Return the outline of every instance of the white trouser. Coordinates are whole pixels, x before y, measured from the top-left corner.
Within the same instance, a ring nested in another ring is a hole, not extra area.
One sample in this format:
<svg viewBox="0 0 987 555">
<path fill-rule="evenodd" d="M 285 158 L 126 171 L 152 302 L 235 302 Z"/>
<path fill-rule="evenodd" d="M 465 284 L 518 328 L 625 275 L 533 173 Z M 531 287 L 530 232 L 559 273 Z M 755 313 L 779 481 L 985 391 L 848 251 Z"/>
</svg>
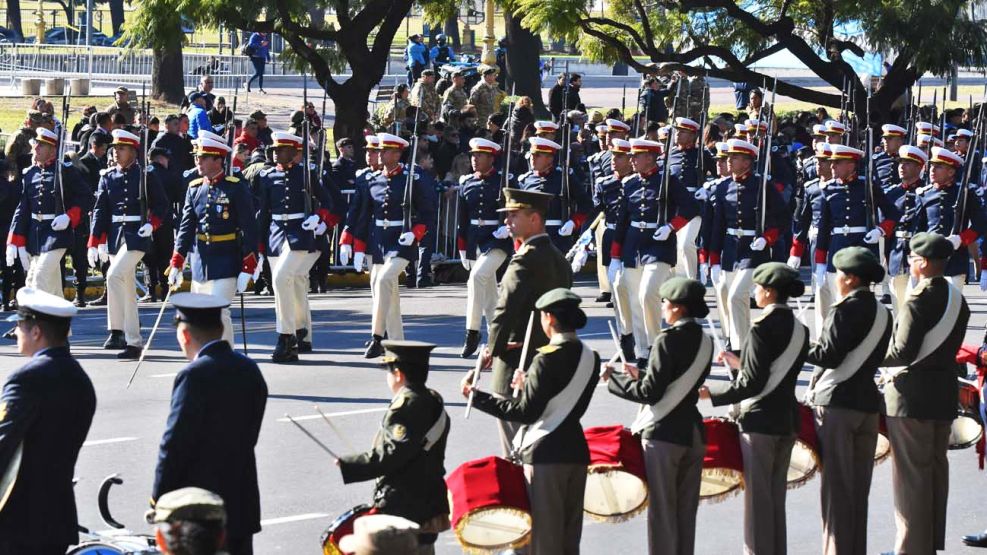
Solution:
<svg viewBox="0 0 987 555">
<path fill-rule="evenodd" d="M 606 223 L 602 221 L 597 226 L 595 230 L 596 258 L 596 265 L 598 282 L 601 293 L 612 292 L 612 285 L 609 280 L 607 273 L 608 267 L 603 262 L 602 250 L 603 246 L 603 236 L 606 229 Z"/>
<path fill-rule="evenodd" d="M 677 252 L 677 263 L 675 269 L 676 275 L 687 277 L 691 279 L 696 279 L 698 268 L 698 261 L 696 241 L 701 227 L 701 218 L 697 215 L 676 232 Z"/>
<path fill-rule="evenodd" d="M 236 295 L 237 278 L 223 278 L 225 279 L 211 280 L 203 282 L 192 281 L 190 289 L 191 293 L 211 294 L 226 299 L 232 303 Z M 228 342 L 231 346 L 235 345 L 234 340 L 234 329 L 232 321 L 230 308 L 224 308 L 221 313 L 223 328 L 223 339 Z"/>
<path fill-rule="evenodd" d="M 307 294 L 308 290 L 308 273 L 318 256 L 318 252 L 283 250 L 280 256 L 269 258 L 271 268 L 276 312 L 276 329 L 279 334 L 294 335 L 297 331 L 310 325 L 310 312 Z"/>
<path fill-rule="evenodd" d="M 122 244 L 115 255 L 110 255 L 110 264 L 105 276 L 106 280 L 108 329 L 113 330 L 122 330 L 125 334 L 127 346 L 142 346 L 142 342 L 136 291 L 136 266 L 143 259 L 145 252 L 140 250 L 128 251 L 126 244 Z"/>
<path fill-rule="evenodd" d="M 892 299 L 893 301 L 891 306 L 893 315 L 897 316 L 898 312 L 906 301 L 907 293 L 910 288 L 909 283 L 911 279 L 909 274 L 894 275 L 890 282 Z"/>
<path fill-rule="evenodd" d="M 661 285 L 670 277 L 671 271 L 670 265 L 663 263 L 652 263 L 644 266 L 642 270 L 640 286 L 638 293 L 638 300 L 642 307 L 644 318 L 644 323 L 647 335 L 647 346 L 651 346 L 661 329 L 661 298 L 659 292 Z"/>
<path fill-rule="evenodd" d="M 750 328 L 750 295 L 753 285 L 753 268 L 728 272 L 724 271 L 720 273 L 720 281 L 714 285 L 717 293 L 721 317 L 721 327 L 729 332 L 730 348 L 735 350 L 741 348 Z"/>
<path fill-rule="evenodd" d="M 52 250 L 30 258 L 29 268 L 25 278 L 25 285 L 57 296 L 63 299 L 63 285 L 60 264 L 65 254 L 66 248 Z"/>
<path fill-rule="evenodd" d="M 814 315 L 814 337 L 818 339 L 824 327 L 825 320 L 829 313 L 831 306 L 839 299 L 839 294 L 836 288 L 836 274 L 827 272 L 825 282 L 821 287 L 818 283 L 814 284 L 814 302 L 815 306 Z M 816 277 L 814 273 L 812 279 L 815 281 Z"/>
<path fill-rule="evenodd" d="M 467 289 L 466 330 L 480 331 L 481 319 L 485 317 L 488 326 L 492 320 L 498 297 L 496 272 L 506 259 L 506 253 L 500 249 L 491 249 L 486 253 L 482 254 L 474 261 L 468 278 Z"/>
<path fill-rule="evenodd" d="M 635 341 L 635 356 L 639 358 L 647 358 L 649 345 L 644 313 L 643 305 L 638 301 L 643 270 L 639 268 L 624 268 L 618 273 L 612 286 L 615 309 L 618 313 L 618 322 L 621 328 L 620 334 L 632 333 Z"/>
<path fill-rule="evenodd" d="M 964 273 L 963 275 L 945 276 L 945 279 L 948 281 L 960 291 L 962 292 L 965 285 L 967 276 Z"/>
<path fill-rule="evenodd" d="M 399 291 L 399 277 L 409 263 L 405 258 L 395 256 L 385 260 L 379 264 L 372 264 L 370 279 L 373 297 L 372 310 L 372 335 L 382 336 L 386 333 L 390 340 L 404 340 Z"/>
</svg>

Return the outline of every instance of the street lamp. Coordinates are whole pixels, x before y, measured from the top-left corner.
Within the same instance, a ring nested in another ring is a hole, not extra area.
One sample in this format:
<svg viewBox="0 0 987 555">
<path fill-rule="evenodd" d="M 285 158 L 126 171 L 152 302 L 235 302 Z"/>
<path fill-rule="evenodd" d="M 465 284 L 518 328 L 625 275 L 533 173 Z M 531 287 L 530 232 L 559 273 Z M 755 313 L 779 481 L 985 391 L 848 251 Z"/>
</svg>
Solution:
<svg viewBox="0 0 987 555">
<path fill-rule="evenodd" d="M 496 65 L 495 43 L 494 12 L 495 5 L 493 0 L 485 0 L 485 26 L 484 47 L 481 60 L 483 63 L 491 66 Z"/>
</svg>

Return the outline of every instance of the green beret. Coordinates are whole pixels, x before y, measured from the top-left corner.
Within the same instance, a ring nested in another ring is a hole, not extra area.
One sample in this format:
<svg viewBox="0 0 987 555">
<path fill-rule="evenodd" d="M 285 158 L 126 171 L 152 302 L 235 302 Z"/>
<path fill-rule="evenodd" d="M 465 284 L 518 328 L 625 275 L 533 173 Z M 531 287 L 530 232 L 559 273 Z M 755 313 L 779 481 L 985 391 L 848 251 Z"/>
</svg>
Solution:
<svg viewBox="0 0 987 555">
<path fill-rule="evenodd" d="M 909 246 L 911 252 L 924 258 L 933 259 L 947 259 L 953 254 L 954 250 L 952 243 L 943 236 L 935 233 L 921 232 L 916 234 L 910 239 Z"/>
<path fill-rule="evenodd" d="M 149 524 L 165 522 L 188 521 L 214 521 L 225 523 L 226 519 L 226 513 L 223 500 L 219 495 L 205 489 L 194 487 L 186 487 L 162 494 L 155 504 L 153 509 L 147 513 L 147 520 Z"/>
<path fill-rule="evenodd" d="M 659 290 L 660 297 L 673 303 L 686 306 L 690 317 L 702 318 L 709 314 L 709 309 L 704 300 L 706 289 L 699 281 L 682 277 L 674 277 L 664 281 Z"/>
<path fill-rule="evenodd" d="M 780 293 L 787 297 L 796 297 L 802 295 L 805 290 L 804 284 L 801 280 L 798 271 L 781 262 L 768 262 L 760 265 L 756 268 L 753 274 L 753 279 L 754 283 L 777 290 Z"/>
<path fill-rule="evenodd" d="M 578 307 L 581 302 L 581 298 L 569 289 L 560 287 L 551 290 L 545 293 L 538 298 L 535 304 L 536 309 L 544 311 L 551 311 L 551 309 L 559 308 Z"/>
<path fill-rule="evenodd" d="M 869 249 L 859 246 L 853 246 L 841 249 L 833 256 L 833 264 L 837 269 L 871 283 L 882 282 L 885 272 L 877 256 Z"/>
</svg>

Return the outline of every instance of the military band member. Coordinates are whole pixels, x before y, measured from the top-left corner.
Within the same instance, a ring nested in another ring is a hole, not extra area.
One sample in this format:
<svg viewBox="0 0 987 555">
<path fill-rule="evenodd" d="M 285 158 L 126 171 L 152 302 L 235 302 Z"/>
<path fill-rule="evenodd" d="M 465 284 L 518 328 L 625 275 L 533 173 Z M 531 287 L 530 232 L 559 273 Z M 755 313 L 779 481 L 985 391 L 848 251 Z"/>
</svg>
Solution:
<svg viewBox="0 0 987 555">
<path fill-rule="evenodd" d="M 828 120 L 823 123 L 825 127 L 824 132 L 826 136 L 826 142 L 832 145 L 837 145 L 842 144 L 845 133 L 846 134 L 847 130 L 846 126 L 842 123 L 836 120 Z"/>
<path fill-rule="evenodd" d="M 899 148 L 897 160 L 898 184 L 888 189 L 885 194 L 895 205 L 901 217 L 896 228 L 894 239 L 886 242 L 887 269 L 890 276 L 890 288 L 893 299 L 892 310 L 895 315 L 900 307 L 905 301 L 907 289 L 911 278 L 908 259 L 910 252 L 908 246 L 911 238 L 915 232 L 915 226 L 918 212 L 921 208 L 919 202 L 918 192 L 922 186 L 923 171 L 928 160 L 926 153 L 920 148 L 910 145 L 903 145 Z"/>
<path fill-rule="evenodd" d="M 905 143 L 908 133 L 905 128 L 892 124 L 884 124 L 882 128 L 882 144 L 883 150 L 873 156 L 874 175 L 880 184 L 886 189 L 898 184 L 900 180 L 898 169 L 899 159 L 899 151 Z"/>
<path fill-rule="evenodd" d="M 122 350 L 117 356 L 121 359 L 137 359 L 142 347 L 139 316 L 135 293 L 136 281 L 136 267 L 150 247 L 150 236 L 171 214 L 167 196 L 152 167 L 144 169 L 137 160 L 141 143 L 137 136 L 119 128 L 112 132 L 115 165 L 104 171 L 99 183 L 93 213 L 88 255 L 91 264 L 108 256 L 110 264 L 106 274 L 107 306 L 107 324 L 110 334 L 104 345 L 105 349 Z"/>
<path fill-rule="evenodd" d="M 287 133 L 274 132 L 275 166 L 261 170 L 257 177 L 258 204 L 257 229 L 263 240 L 257 248 L 268 257 L 272 273 L 278 340 L 271 358 L 275 362 L 298 361 L 299 346 L 313 329 L 308 299 L 309 271 L 320 254 L 316 247 L 316 239 L 339 220 L 332 212 L 332 201 L 322 184 L 314 165 L 306 169 L 303 156 L 303 139 Z M 310 189 L 306 191 L 306 176 Z"/>
<path fill-rule="evenodd" d="M 722 183 L 732 180 L 728 165 L 729 147 L 726 142 L 715 142 L 715 172 L 716 178 L 704 183 L 702 187 L 696 191 L 695 197 L 701 204 L 702 213 L 697 256 L 699 264 L 699 271 L 698 280 L 706 286 L 709 281 L 709 272 L 710 266 L 708 250 L 711 242 L 712 223 L 715 201 L 715 192 Z"/>
<path fill-rule="evenodd" d="M 635 365 L 624 365 L 625 373 L 605 373 L 609 391 L 619 397 L 643 405 L 631 427 L 632 432 L 641 437 L 648 485 L 648 536 L 649 554 L 689 555 L 695 552 L 695 528 L 706 439 L 702 416 L 697 408 L 699 388 L 709 374 L 713 352 L 713 339 L 703 332 L 702 320 L 710 312 L 704 300 L 706 288 L 696 280 L 674 276 L 661 286 L 662 316 L 669 327 L 661 331 L 653 344 L 647 366 L 639 371 Z"/>
<path fill-rule="evenodd" d="M 668 160 L 670 174 L 675 177 L 693 197 L 705 180 L 699 173 L 699 158 L 706 155 L 697 145 L 697 139 L 701 130 L 698 123 L 688 118 L 676 117 L 673 126 L 675 131 L 674 142 Z M 698 270 L 697 241 L 701 225 L 701 218 L 698 212 L 685 225 L 676 231 L 677 262 L 675 268 L 676 274 L 695 279 Z M 704 160 L 704 167 L 710 167 L 711 161 Z"/>
<path fill-rule="evenodd" d="M 70 352 L 68 337 L 72 318 L 78 311 L 71 303 L 58 296 L 24 286 L 17 293 L 18 312 L 6 320 L 16 321 L 17 351 L 30 359 L 25 365 L 9 374 L 0 394 L 0 471 L 9 472 L 12 464 L 19 464 L 19 471 L 14 472 L 16 482 L 0 484 L 3 491 L 14 485 L 0 512 L 0 555 L 60 555 L 78 541 L 78 522 L 73 487 L 74 470 L 78 455 L 88 433 L 96 407 L 96 396 L 89 377 Z"/>
<path fill-rule="evenodd" d="M 26 273 L 26 286 L 59 296 L 63 296 L 62 278 L 60 264 L 67 250 L 74 243 L 74 228 L 78 226 L 90 205 L 91 194 L 75 167 L 57 160 L 59 136 L 43 127 L 38 127 L 31 143 L 33 151 L 32 164 L 21 172 L 22 194 L 13 215 L 7 240 L 6 259 L 8 266 L 12 266 L 18 257 Z"/>
<path fill-rule="evenodd" d="M 933 232 L 946 237 L 955 249 L 944 270 L 945 278 L 960 290 L 965 284 L 970 262 L 970 253 L 967 246 L 977 241 L 987 230 L 987 213 L 981 200 L 969 187 L 962 190 L 963 184 L 960 172 L 964 164 L 963 158 L 940 147 L 932 147 L 929 162 L 931 166 L 931 185 L 919 190 L 919 207 L 915 223 L 915 231 Z M 961 206 L 959 198 L 960 193 L 966 195 L 965 210 L 958 222 L 956 217 Z"/>
<path fill-rule="evenodd" d="M 795 270 L 801 266 L 801 260 L 808 247 L 810 265 L 815 258 L 820 222 L 822 218 L 825 188 L 832 178 L 832 147 L 829 143 L 817 142 L 815 148 L 815 178 L 804 183 L 804 195 L 798 207 L 794 226 L 796 231 L 787 264 Z M 815 299 L 814 322 L 814 331 L 820 334 L 830 306 L 833 302 L 833 288 L 822 282 L 815 283 L 814 292 Z"/>
<path fill-rule="evenodd" d="M 166 493 L 189 486 L 202 487 L 221 496 L 227 510 L 226 551 L 231 555 L 248 555 L 252 553 L 252 536 L 260 531 L 260 502 L 255 454 L 255 449 L 266 405 L 268 388 L 256 363 L 234 350 L 222 337 L 225 330 L 220 311 L 229 306 L 228 300 L 212 294 L 179 293 L 170 297 L 176 311 L 174 320 L 179 347 L 189 362 L 175 377 L 166 427 L 161 440 L 151 499 L 152 503 Z"/>
<path fill-rule="evenodd" d="M 745 553 L 784 555 L 787 551 L 785 500 L 787 488 L 787 474 L 797 429 L 795 386 L 808 350 L 808 330 L 797 319 L 787 304 L 789 298 L 800 296 L 805 292 L 797 271 L 782 263 L 769 262 L 761 265 L 754 271 L 755 297 L 758 307 L 764 309 L 761 316 L 755 320 L 739 357 L 728 351 L 720 354 L 721 361 L 739 372 L 731 382 L 700 387 L 700 398 L 710 398 L 714 406 L 739 403 L 740 439 L 744 470 L 744 523 Z"/>
<path fill-rule="evenodd" d="M 463 267 L 470 272 L 467 284 L 466 335 L 461 357 L 466 358 L 472 355 L 479 346 L 481 335 L 480 328 L 482 318 L 486 318 L 489 327 L 497 302 L 497 271 L 514 249 L 507 229 L 497 211 L 501 206 L 503 180 L 501 172 L 496 169 L 496 158 L 501 154 L 501 147 L 497 143 L 481 138 L 474 138 L 469 141 L 473 173 L 461 178 L 458 196 L 457 246 Z"/>
<path fill-rule="evenodd" d="M 917 233 L 910 241 L 910 273 L 917 283 L 901 306 L 894 328 L 892 341 L 882 365 L 889 368 L 885 375 L 884 399 L 887 409 L 887 426 L 892 456 L 892 483 L 896 524 L 895 553 L 924 554 L 945 549 L 946 518 L 949 465 L 947 455 L 951 424 L 956 415 L 958 396 L 956 355 L 965 334 L 970 312 L 959 288 L 950 282 L 945 275 L 956 247 L 944 236 L 933 233 Z"/>
<path fill-rule="evenodd" d="M 765 188 L 762 176 L 755 173 L 754 165 L 758 155 L 758 148 L 747 141 L 732 139 L 727 141 L 728 166 L 732 179 L 721 182 L 713 194 L 713 210 L 708 251 L 711 278 L 715 288 L 721 313 L 721 322 L 727 332 L 731 349 L 738 350 L 742 346 L 750 328 L 750 293 L 755 268 L 769 260 L 769 247 L 779 238 L 781 225 L 785 225 L 789 218 L 784 214 L 783 199 L 770 181 Z M 762 216 L 765 204 L 768 210 Z"/>
<path fill-rule="evenodd" d="M 868 503 L 881 408 L 881 401 L 874 377 L 887 349 L 892 329 L 892 317 L 870 289 L 870 285 L 883 281 L 884 271 L 877 256 L 868 248 L 853 246 L 842 249 L 832 259 L 837 272 L 833 280 L 839 300 L 833 305 L 817 340 L 810 347 L 806 362 L 816 366 L 806 397 L 807 403 L 813 406 L 822 467 L 820 492 L 823 526 L 823 553 L 830 555 L 850 553 L 866 553 Z"/>
<path fill-rule="evenodd" d="M 512 444 L 524 465 L 532 514 L 531 542 L 528 551 L 531 555 L 578 553 L 582 529 L 584 497 L 589 451 L 580 421 L 587 408 L 599 379 L 600 358 L 575 333 L 587 323 L 587 317 L 579 307 L 580 297 L 567 288 L 556 288 L 540 296 L 534 305 L 541 317 L 536 324 L 550 341 L 538 349 L 529 370 L 515 372 L 513 386 L 522 389 L 518 398 L 500 398 L 465 384 L 462 392 L 466 398 L 473 392 L 475 408 L 501 419 L 522 424 Z"/>
<path fill-rule="evenodd" d="M 209 139 L 199 139 L 195 152 L 197 170 L 200 177 L 190 182 L 185 199 L 168 278 L 169 286 L 176 288 L 182 284 L 184 263 L 188 257 L 192 270 L 191 292 L 217 295 L 231 302 L 235 295 L 244 293 L 258 265 L 256 218 L 253 200 L 247 183 L 239 178 L 226 175 L 222 166 L 230 151 L 228 145 Z M 223 338 L 228 344 L 234 345 L 233 326 L 229 309 L 224 307 L 222 314 L 224 329 Z"/>
<path fill-rule="evenodd" d="M 350 246 L 354 252 L 354 264 L 363 262 L 363 255 L 368 254 L 372 261 L 370 281 L 373 304 L 371 339 L 365 353 L 365 358 L 376 358 L 383 354 L 382 340 L 385 334 L 392 340 L 404 339 L 398 284 L 399 275 L 418 254 L 418 244 L 434 221 L 437 202 L 433 177 L 414 166 L 402 165 L 399 160 L 409 143 L 400 137 L 382 132 L 377 137 L 380 142 L 382 168 L 377 172 L 367 174 L 367 185 L 357 188 L 357 197 L 351 205 L 347 221 L 351 224 L 341 235 L 339 244 Z"/>
<path fill-rule="evenodd" d="M 554 196 L 549 208 L 545 222 L 546 229 L 554 245 L 565 254 L 573 244 L 572 234 L 582 226 L 591 208 L 591 201 L 586 188 L 576 179 L 573 170 L 556 165 L 555 157 L 563 147 L 549 139 L 534 136 L 530 140 L 531 171 L 518 176 L 517 187 L 523 190 L 532 190 L 548 193 Z"/>
<path fill-rule="evenodd" d="M 414 341 L 385 340 L 382 344 L 385 350 L 383 367 L 387 372 L 387 383 L 393 396 L 370 451 L 342 457 L 336 461 L 345 484 L 376 479 L 372 504 L 377 512 L 406 518 L 420 525 L 417 554 L 433 554 L 437 534 L 449 528 L 449 504 L 444 475 L 445 450 L 451 424 L 441 395 L 426 386 L 429 369 L 429 354 L 436 345 Z"/>
</svg>

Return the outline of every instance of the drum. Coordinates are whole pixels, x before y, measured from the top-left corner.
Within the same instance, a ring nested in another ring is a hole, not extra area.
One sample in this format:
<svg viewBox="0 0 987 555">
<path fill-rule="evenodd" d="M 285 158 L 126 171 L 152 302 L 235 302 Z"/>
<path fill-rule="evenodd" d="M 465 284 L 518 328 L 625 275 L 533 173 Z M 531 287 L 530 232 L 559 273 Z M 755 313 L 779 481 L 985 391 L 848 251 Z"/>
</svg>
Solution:
<svg viewBox="0 0 987 555">
<path fill-rule="evenodd" d="M 102 537 L 98 540 L 85 541 L 67 551 L 67 555 L 146 555 L 162 553 L 154 545 L 154 539 L 149 536 L 131 536 L 132 532 L 119 531 L 126 535 L 118 537 L 103 537 L 101 533 L 93 534 L 89 537 Z"/>
<path fill-rule="evenodd" d="M 743 487 L 743 462 L 740 445 L 738 426 L 734 422 L 721 418 L 710 418 L 704 420 L 707 443 L 704 459 L 700 489 L 700 501 L 706 503 L 718 503 L 739 492 Z"/>
<path fill-rule="evenodd" d="M 886 417 L 884 414 L 879 414 L 879 427 L 874 457 L 875 464 L 882 462 L 890 456 L 891 451 L 889 438 L 887 430 Z"/>
<path fill-rule="evenodd" d="M 590 460 L 584 498 L 584 512 L 596 520 L 615 523 L 631 519 L 647 507 L 648 491 L 643 452 L 640 440 L 634 437 L 630 431 L 621 425 L 588 428 L 584 431 L 590 454 Z"/>
<path fill-rule="evenodd" d="M 968 448 L 977 444 L 983 435 L 983 428 L 980 411 L 980 392 L 976 385 L 971 382 L 959 381 L 958 414 L 951 426 L 949 442 L 949 449 L 955 450 Z"/>
<path fill-rule="evenodd" d="M 799 402 L 798 407 L 798 428 L 796 441 L 792 451 L 787 480 L 789 489 L 801 487 L 814 476 L 820 467 L 818 443 L 815 427 L 815 417 L 811 408 Z"/>
<path fill-rule="evenodd" d="M 492 456 L 465 463 L 450 473 L 446 480 L 451 504 L 451 524 L 458 541 L 465 550 L 496 551 L 516 549 L 529 543 L 532 522 L 526 482 L 522 467 L 501 458 Z"/>
<path fill-rule="evenodd" d="M 354 521 L 358 518 L 367 514 L 372 514 L 373 510 L 371 506 L 365 504 L 361 504 L 335 518 L 324 531 L 320 539 L 323 555 L 342 555 L 344 552 L 339 547 L 339 542 L 342 537 L 353 533 Z"/>
</svg>

